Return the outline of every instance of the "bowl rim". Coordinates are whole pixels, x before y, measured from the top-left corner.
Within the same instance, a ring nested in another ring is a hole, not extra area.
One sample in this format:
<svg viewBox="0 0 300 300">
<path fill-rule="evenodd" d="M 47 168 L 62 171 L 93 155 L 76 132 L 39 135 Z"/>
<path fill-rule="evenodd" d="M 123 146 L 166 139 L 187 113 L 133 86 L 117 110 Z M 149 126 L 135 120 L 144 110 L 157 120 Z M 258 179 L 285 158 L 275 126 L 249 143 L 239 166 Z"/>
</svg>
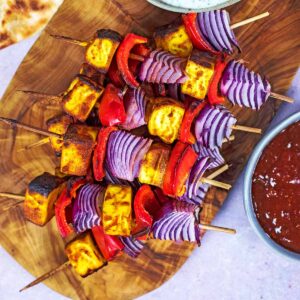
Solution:
<svg viewBox="0 0 300 300">
<path fill-rule="evenodd" d="M 256 146 L 251 155 L 249 159 L 245 170 L 244 181 L 244 190 L 243 188 L 244 196 L 244 205 L 245 211 L 251 226 L 259 237 L 269 246 L 279 253 L 293 259 L 300 260 L 300 253 L 293 252 L 285 248 L 277 243 L 271 239 L 263 229 L 259 223 L 256 217 L 254 210 L 252 199 L 252 178 L 254 171 L 263 151 L 268 144 L 284 129 L 300 120 L 300 112 L 296 112 L 267 132 L 264 136 Z"/>
<path fill-rule="evenodd" d="M 180 13 L 197 12 L 201 12 L 214 10 L 224 8 L 228 6 L 232 5 L 240 1 L 242 0 L 228 0 L 224 3 L 222 4 L 218 4 L 210 7 L 198 9 L 193 9 L 178 7 L 174 6 L 164 3 L 159 0 L 146 0 L 150 3 L 162 9 L 163 9 L 174 12 Z"/>
</svg>

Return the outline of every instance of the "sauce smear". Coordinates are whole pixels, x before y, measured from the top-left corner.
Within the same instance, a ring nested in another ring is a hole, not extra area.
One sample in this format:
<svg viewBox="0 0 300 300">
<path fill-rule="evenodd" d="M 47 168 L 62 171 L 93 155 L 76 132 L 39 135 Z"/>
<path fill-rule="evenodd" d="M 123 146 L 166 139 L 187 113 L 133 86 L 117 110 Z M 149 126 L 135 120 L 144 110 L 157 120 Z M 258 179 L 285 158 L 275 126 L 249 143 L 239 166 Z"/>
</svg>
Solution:
<svg viewBox="0 0 300 300">
<path fill-rule="evenodd" d="M 266 233 L 276 242 L 282 246 L 294 252 L 300 253 L 300 122 L 297 122 L 284 130 L 274 138 L 268 146 L 264 150 L 258 163 L 252 179 L 252 198 L 254 208 L 258 221 Z"/>
</svg>

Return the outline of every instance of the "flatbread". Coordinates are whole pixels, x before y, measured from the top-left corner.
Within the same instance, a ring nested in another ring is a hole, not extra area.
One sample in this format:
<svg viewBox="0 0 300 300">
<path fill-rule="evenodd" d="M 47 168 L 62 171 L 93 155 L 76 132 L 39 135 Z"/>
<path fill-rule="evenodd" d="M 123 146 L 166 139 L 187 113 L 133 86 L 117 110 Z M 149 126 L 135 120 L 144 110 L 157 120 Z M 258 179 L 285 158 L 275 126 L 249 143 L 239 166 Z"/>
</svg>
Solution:
<svg viewBox="0 0 300 300">
<path fill-rule="evenodd" d="M 32 35 L 43 28 L 48 22 L 63 1 L 64 0 L 0 0 L 0 49 L 24 39 Z"/>
</svg>

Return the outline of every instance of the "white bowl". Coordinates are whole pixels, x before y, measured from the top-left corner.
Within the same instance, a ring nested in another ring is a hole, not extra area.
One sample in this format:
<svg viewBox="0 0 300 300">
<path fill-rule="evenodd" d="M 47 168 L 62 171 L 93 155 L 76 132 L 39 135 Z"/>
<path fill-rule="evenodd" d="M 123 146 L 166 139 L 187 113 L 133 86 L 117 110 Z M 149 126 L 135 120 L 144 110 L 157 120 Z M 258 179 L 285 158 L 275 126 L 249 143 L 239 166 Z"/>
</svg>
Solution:
<svg viewBox="0 0 300 300">
<path fill-rule="evenodd" d="M 163 9 L 175 12 L 182 13 L 191 12 L 189 11 L 199 12 L 213 10 L 223 8 L 227 6 L 231 5 L 240 1 L 241 0 L 220 0 L 218 4 L 214 3 L 216 1 L 206 0 L 202 0 L 201 2 L 201 6 L 198 7 L 200 8 L 192 8 L 194 7 L 189 8 L 177 6 L 174 6 L 166 3 L 161 0 L 146 0 L 150 3 L 154 5 Z M 182 0 L 182 4 L 186 1 Z M 185 6 L 184 4 L 181 6 Z"/>
</svg>

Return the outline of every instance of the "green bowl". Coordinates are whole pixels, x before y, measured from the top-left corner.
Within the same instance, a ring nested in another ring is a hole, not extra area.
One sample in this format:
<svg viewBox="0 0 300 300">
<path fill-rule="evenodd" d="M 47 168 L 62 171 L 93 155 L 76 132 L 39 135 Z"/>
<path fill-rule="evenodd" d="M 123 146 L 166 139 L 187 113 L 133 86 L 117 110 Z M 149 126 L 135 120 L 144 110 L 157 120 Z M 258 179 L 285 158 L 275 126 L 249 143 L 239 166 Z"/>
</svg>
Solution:
<svg viewBox="0 0 300 300">
<path fill-rule="evenodd" d="M 197 9 L 189 8 L 184 8 L 170 5 L 159 0 L 146 0 L 150 3 L 160 8 L 174 12 L 182 13 L 186 13 L 191 11 L 198 12 L 213 10 L 220 9 L 238 2 L 241 0 L 222 0 L 222 2 L 216 5 L 211 5 L 209 0 L 203 0 L 203 7 Z"/>
<path fill-rule="evenodd" d="M 252 179 L 254 171 L 263 151 L 268 144 L 283 130 L 294 123 L 300 121 L 300 112 L 297 112 L 286 119 L 280 123 L 271 130 L 267 132 L 255 148 L 249 160 L 245 171 L 244 182 L 244 205 L 246 213 L 250 223 L 254 230 L 261 239 L 269 246 L 274 250 L 288 257 L 295 259 L 300 260 L 300 254 L 289 250 L 283 247 L 272 240 L 269 236 L 263 229 L 259 223 L 256 216 L 253 205 L 252 198 Z"/>
</svg>

